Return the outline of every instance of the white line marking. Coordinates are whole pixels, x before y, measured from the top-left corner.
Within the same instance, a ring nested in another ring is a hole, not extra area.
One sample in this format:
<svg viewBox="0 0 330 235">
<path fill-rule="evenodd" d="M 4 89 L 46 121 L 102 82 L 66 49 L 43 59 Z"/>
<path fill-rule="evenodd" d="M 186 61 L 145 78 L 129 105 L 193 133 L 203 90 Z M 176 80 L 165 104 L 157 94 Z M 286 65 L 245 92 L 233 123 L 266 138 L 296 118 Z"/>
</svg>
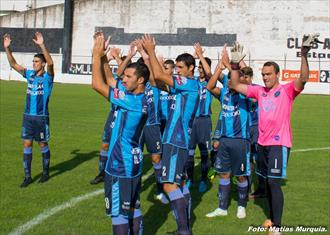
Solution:
<svg viewBox="0 0 330 235">
<path fill-rule="evenodd" d="M 58 212 L 68 208 L 73 207 L 78 203 L 85 200 L 89 199 L 93 197 L 101 194 L 104 193 L 104 189 L 99 189 L 92 192 L 79 196 L 75 197 L 64 203 L 58 206 L 54 207 L 53 208 L 44 210 L 44 211 L 26 223 L 18 227 L 7 235 L 20 235 L 24 233 L 36 225 L 38 225 L 49 217 L 57 213 Z M 313 151 L 330 150 L 330 147 L 325 147 L 323 148 L 313 148 L 301 149 L 293 150 L 290 152 L 304 152 Z M 149 172 L 151 173 L 145 175 L 142 177 L 142 181 L 143 181 L 150 177 L 153 173 L 153 171 Z M 195 166 L 198 163 L 196 162 Z"/>
</svg>

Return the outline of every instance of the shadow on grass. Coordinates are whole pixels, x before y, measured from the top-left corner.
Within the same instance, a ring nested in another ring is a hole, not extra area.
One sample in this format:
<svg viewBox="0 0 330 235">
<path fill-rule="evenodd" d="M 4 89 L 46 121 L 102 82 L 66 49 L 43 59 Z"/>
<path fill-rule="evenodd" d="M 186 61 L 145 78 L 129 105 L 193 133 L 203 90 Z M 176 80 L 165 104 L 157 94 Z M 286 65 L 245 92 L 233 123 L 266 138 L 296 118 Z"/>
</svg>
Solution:
<svg viewBox="0 0 330 235">
<path fill-rule="evenodd" d="M 57 176 L 68 171 L 70 171 L 86 161 L 98 156 L 99 155 L 99 151 L 93 151 L 86 153 L 82 153 L 78 152 L 80 151 L 79 149 L 75 149 L 69 154 L 73 155 L 73 157 L 66 161 L 62 162 L 50 167 L 50 178 L 56 177 Z M 34 180 L 41 177 L 41 173 L 34 178 Z"/>
</svg>

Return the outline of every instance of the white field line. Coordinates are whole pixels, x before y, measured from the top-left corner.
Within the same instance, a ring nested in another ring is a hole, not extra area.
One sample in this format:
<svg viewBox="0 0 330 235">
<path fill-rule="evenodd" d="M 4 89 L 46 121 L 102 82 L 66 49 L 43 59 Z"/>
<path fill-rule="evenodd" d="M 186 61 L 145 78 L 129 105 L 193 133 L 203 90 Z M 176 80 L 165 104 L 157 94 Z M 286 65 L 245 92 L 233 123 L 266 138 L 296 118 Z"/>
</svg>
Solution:
<svg viewBox="0 0 330 235">
<path fill-rule="evenodd" d="M 36 225 L 40 224 L 41 223 L 48 218 L 58 212 L 68 208 L 73 207 L 78 203 L 85 200 L 89 199 L 93 197 L 101 194 L 104 193 L 104 189 L 99 189 L 92 192 L 79 196 L 75 197 L 64 203 L 58 206 L 48 209 L 45 210 L 31 220 L 24 224 L 18 227 L 7 235 L 20 235 L 24 233 Z M 323 148 L 311 148 L 292 150 L 291 153 L 296 152 L 320 151 L 325 150 L 330 150 L 330 147 L 325 147 Z M 142 181 L 143 181 L 150 177 L 153 173 L 153 171 L 150 172 L 142 177 Z M 194 165 L 197 165 L 197 161 L 196 164 Z"/>
</svg>

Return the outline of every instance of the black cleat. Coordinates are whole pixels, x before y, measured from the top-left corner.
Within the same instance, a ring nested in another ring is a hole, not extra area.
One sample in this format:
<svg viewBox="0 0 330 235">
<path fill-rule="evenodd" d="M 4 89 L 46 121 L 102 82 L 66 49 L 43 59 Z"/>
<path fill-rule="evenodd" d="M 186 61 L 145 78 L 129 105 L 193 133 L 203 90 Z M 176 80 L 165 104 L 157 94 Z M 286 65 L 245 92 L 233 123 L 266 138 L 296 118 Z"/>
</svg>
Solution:
<svg viewBox="0 0 330 235">
<path fill-rule="evenodd" d="M 38 182 L 41 183 L 43 183 L 49 180 L 49 174 L 44 174 L 44 172 Z"/>
<path fill-rule="evenodd" d="M 104 182 L 104 172 L 101 172 L 100 174 L 96 176 L 93 180 L 90 181 L 90 184 L 95 185 L 101 182 Z"/>
<path fill-rule="evenodd" d="M 252 199 L 265 198 L 266 196 L 265 190 L 263 190 L 259 188 L 257 190 L 250 194 L 249 198 Z"/>
<path fill-rule="evenodd" d="M 32 183 L 32 178 L 30 177 L 26 178 L 24 178 L 24 180 L 20 186 L 21 188 L 25 188 L 26 187 L 30 184 Z"/>
</svg>

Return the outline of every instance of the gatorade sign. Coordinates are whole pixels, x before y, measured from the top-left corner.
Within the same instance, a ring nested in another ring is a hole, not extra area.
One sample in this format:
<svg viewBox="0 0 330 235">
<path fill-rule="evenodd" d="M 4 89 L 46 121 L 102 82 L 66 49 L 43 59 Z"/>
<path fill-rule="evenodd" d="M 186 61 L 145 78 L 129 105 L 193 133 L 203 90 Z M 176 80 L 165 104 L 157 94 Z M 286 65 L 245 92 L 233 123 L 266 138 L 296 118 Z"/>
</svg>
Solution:
<svg viewBox="0 0 330 235">
<path fill-rule="evenodd" d="M 282 70 L 282 81 L 292 81 L 300 77 L 300 70 Z M 309 71 L 309 78 L 308 82 L 320 82 L 319 73 L 319 71 Z"/>
</svg>

